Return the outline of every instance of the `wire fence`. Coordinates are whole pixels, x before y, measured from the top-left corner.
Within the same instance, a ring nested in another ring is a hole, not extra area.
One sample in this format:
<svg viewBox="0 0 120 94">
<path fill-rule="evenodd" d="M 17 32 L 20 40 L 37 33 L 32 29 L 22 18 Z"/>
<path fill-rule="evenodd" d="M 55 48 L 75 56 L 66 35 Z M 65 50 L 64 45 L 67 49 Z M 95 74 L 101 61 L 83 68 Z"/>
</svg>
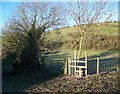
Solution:
<svg viewBox="0 0 120 94">
<path fill-rule="evenodd" d="M 46 62 L 44 68 L 44 70 L 50 72 L 48 73 L 56 74 L 60 74 L 64 65 L 64 60 L 60 60 L 62 61 L 53 61 L 55 62 L 52 61 Z"/>
<path fill-rule="evenodd" d="M 99 73 L 111 71 L 116 71 L 116 66 L 120 66 L 119 61 L 118 59 L 120 58 L 109 58 L 107 59 L 100 59 L 99 64 Z M 96 74 L 97 72 L 97 63 L 95 59 L 93 60 L 88 60 L 88 74 Z"/>
<path fill-rule="evenodd" d="M 119 59 L 120 58 L 109 58 L 105 59 L 100 59 L 99 62 L 99 73 L 102 73 L 110 71 L 117 71 L 116 68 L 116 66 L 120 66 Z M 45 65 L 44 69 L 50 73 L 56 74 L 60 74 L 64 65 L 65 61 L 63 60 L 59 60 L 57 61 L 53 61 L 55 62 L 51 61 L 47 62 Z M 89 75 L 93 74 L 97 74 L 97 60 L 95 59 L 89 60 L 88 58 L 87 69 L 87 74 Z"/>
</svg>

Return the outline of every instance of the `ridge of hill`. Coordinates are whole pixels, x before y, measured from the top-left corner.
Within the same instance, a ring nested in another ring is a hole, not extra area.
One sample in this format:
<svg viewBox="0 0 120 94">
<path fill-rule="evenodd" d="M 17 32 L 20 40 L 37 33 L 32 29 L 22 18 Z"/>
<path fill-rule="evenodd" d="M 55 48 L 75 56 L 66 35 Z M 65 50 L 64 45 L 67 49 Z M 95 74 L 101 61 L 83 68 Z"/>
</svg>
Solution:
<svg viewBox="0 0 120 94">
<path fill-rule="evenodd" d="M 84 44 L 85 45 L 87 46 L 83 48 L 89 49 L 94 48 L 92 49 L 97 49 L 102 50 L 100 49 L 101 47 L 103 51 L 104 47 L 106 51 L 106 49 L 117 48 L 118 44 L 118 22 L 110 22 L 112 23 L 108 22 L 110 23 L 99 23 L 91 26 L 92 30 L 91 32 L 87 32 L 83 39 L 85 41 Z M 58 50 L 65 49 L 78 49 L 79 44 L 79 40 L 80 36 L 79 35 L 78 26 L 70 26 L 72 27 L 67 26 L 67 27 L 62 28 L 48 32 L 45 32 L 44 36 L 45 40 L 45 44 L 47 44 L 46 48 L 47 47 L 51 48 L 53 49 L 57 49 L 58 47 Z M 53 44 L 55 45 L 52 45 Z"/>
</svg>

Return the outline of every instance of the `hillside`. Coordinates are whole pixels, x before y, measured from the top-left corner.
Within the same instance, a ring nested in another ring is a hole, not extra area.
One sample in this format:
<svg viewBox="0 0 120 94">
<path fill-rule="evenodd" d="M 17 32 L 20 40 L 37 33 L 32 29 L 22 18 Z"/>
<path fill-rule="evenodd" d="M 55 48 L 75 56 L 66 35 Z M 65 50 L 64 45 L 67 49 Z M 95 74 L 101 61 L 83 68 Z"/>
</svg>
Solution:
<svg viewBox="0 0 120 94">
<path fill-rule="evenodd" d="M 98 50 L 105 49 L 118 48 L 118 44 L 117 46 L 118 40 L 118 23 L 116 22 L 112 22 L 110 23 L 100 23 L 92 26 L 91 28 L 91 32 L 87 32 L 86 36 L 85 34 L 83 41 L 84 39 L 84 45 L 85 45 L 83 50 L 88 49 L 95 49 L 93 50 L 98 49 Z M 57 49 L 62 50 L 65 49 L 63 50 L 70 49 L 68 50 L 78 49 L 79 41 L 80 35 L 79 37 L 79 32 L 77 31 L 78 27 L 76 26 L 72 26 L 70 27 L 66 27 L 56 30 L 50 32 L 46 32 L 44 37 L 45 39 L 45 43 L 49 45 L 46 46 L 50 47 L 49 46 L 53 49 L 59 48 Z M 53 44 L 55 45 L 52 45 Z"/>
<path fill-rule="evenodd" d="M 91 33 L 92 31 L 92 33 L 96 34 L 105 35 L 118 35 L 118 22 L 112 22 L 110 23 L 102 23 L 91 26 L 91 32 L 89 32 L 87 33 Z M 68 26 L 63 28 L 62 28 L 48 32 L 48 34 L 46 34 L 47 38 L 52 39 L 54 39 L 62 36 L 63 39 L 67 39 L 66 38 L 68 34 L 69 33 L 73 33 L 78 32 L 77 29 L 78 31 L 78 26 Z M 49 35 L 51 36 L 48 36 Z M 63 37 L 64 36 L 66 37 Z"/>
<path fill-rule="evenodd" d="M 120 74 L 116 73 L 112 72 L 112 73 L 103 74 L 88 76 L 79 78 L 67 76 L 60 76 L 43 84 L 36 85 L 27 90 L 27 92 L 82 92 L 80 93 L 85 92 L 106 92 L 106 93 L 110 92 L 108 93 L 113 92 L 119 92 L 118 83 L 118 75 Z"/>
</svg>

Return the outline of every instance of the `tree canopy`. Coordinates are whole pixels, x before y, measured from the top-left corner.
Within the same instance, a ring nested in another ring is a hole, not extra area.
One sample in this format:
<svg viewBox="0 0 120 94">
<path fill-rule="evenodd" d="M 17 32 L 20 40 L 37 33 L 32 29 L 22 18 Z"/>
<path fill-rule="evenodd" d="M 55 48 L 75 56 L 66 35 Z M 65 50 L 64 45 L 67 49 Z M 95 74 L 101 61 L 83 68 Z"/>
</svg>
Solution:
<svg viewBox="0 0 120 94">
<path fill-rule="evenodd" d="M 3 55 L 8 55 L 8 53 L 14 53 L 16 54 L 16 58 L 14 61 L 13 65 L 13 69 L 16 71 L 24 71 L 38 69 L 42 68 L 44 64 L 43 64 L 42 60 L 41 51 L 40 51 L 42 47 L 43 33 L 49 29 L 51 29 L 59 27 L 65 24 L 65 11 L 63 11 L 62 6 L 57 4 L 57 3 L 38 2 L 32 2 L 30 3 L 20 3 L 17 7 L 15 14 L 12 15 L 8 20 L 9 20 L 8 23 L 3 31 L 4 32 L 3 35 Z"/>
</svg>

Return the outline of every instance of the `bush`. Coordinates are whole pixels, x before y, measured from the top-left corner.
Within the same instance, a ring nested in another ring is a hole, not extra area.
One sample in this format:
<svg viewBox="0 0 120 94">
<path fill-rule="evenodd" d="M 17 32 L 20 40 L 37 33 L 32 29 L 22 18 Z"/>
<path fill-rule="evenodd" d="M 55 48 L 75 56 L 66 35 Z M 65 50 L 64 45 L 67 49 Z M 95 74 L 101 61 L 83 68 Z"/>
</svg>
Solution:
<svg viewBox="0 0 120 94">
<path fill-rule="evenodd" d="M 91 49 L 104 50 L 113 49 L 118 50 L 119 49 L 118 42 L 119 44 L 118 40 L 119 42 L 118 37 L 118 36 L 111 35 L 107 36 L 109 35 L 102 35 L 96 34 L 98 35 L 93 34 L 89 34 L 85 36 L 84 35 L 83 42 L 83 48 L 86 49 Z M 74 48 L 77 49 L 79 48 L 79 39 L 80 35 L 79 37 L 79 32 L 71 32 L 73 33 L 68 33 L 68 36 L 72 38 L 69 40 L 64 41 L 64 45 L 69 48 L 72 49 Z"/>
<path fill-rule="evenodd" d="M 44 41 L 44 45 L 43 43 L 44 48 L 48 48 L 46 49 L 52 51 L 57 51 L 62 47 L 63 43 L 59 38 L 58 40 L 54 40 Z"/>
<path fill-rule="evenodd" d="M 17 56 L 16 57 L 13 61 L 12 63 L 13 63 L 12 65 L 14 73 L 15 72 L 20 72 L 34 70 L 38 70 L 42 69 L 43 65 L 42 58 L 40 50 L 42 40 L 41 39 L 42 31 L 43 33 L 42 29 L 35 30 L 34 28 L 31 28 L 29 32 L 25 34 L 24 33 L 16 32 L 7 32 L 3 34 L 3 59 L 8 59 L 5 57 L 11 56 L 8 54 L 13 53 Z"/>
<path fill-rule="evenodd" d="M 72 38 L 79 38 L 80 37 L 80 33 L 78 32 L 73 32 L 69 33 L 66 35 Z"/>
<path fill-rule="evenodd" d="M 112 34 L 112 36 L 102 35 L 92 35 L 88 36 L 88 38 L 85 38 L 84 47 L 88 49 L 101 49 L 99 50 L 108 49 L 118 49 L 118 37 L 117 36 L 113 36 Z"/>
</svg>

